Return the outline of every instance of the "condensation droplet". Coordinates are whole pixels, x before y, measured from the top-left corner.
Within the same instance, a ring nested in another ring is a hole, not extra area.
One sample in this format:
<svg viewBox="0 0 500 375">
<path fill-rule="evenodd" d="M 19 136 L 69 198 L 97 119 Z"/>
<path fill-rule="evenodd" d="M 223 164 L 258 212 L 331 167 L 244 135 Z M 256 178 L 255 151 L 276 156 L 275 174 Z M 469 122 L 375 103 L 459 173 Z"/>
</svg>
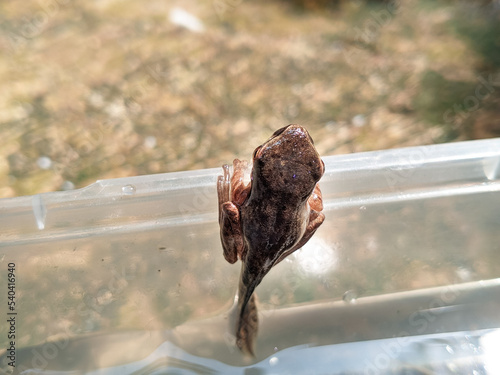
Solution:
<svg viewBox="0 0 500 375">
<path fill-rule="evenodd" d="M 453 355 L 455 353 L 453 348 L 449 345 L 446 345 L 446 351 L 451 354 Z"/>
<path fill-rule="evenodd" d="M 45 223 L 47 212 L 47 210 L 42 198 L 42 197 L 39 193 L 38 195 L 34 195 L 32 198 L 32 204 L 33 214 L 34 214 L 38 229 L 42 231 L 45 227 Z"/>
<path fill-rule="evenodd" d="M 356 301 L 357 296 L 356 292 L 352 291 L 353 290 L 349 290 L 345 292 L 343 296 L 343 301 L 349 303 L 355 303 Z"/>
<path fill-rule="evenodd" d="M 367 207 L 363 205 L 362 207 L 361 205 L 359 209 L 362 210 L 366 210 Z"/>
<path fill-rule="evenodd" d="M 274 347 L 274 352 L 277 352 L 278 351 L 278 347 Z"/>
<path fill-rule="evenodd" d="M 500 175 L 500 158 L 498 157 L 495 157 L 491 158 L 486 158 L 483 162 L 483 168 L 485 175 L 488 179 L 488 180 L 492 181 L 499 177 Z"/>
<path fill-rule="evenodd" d="M 274 366 L 278 364 L 279 363 L 279 359 L 277 357 L 273 357 L 271 358 L 270 358 L 269 362 L 270 366 Z"/>
<path fill-rule="evenodd" d="M 130 184 L 129 184 L 122 187 L 122 192 L 127 195 L 133 195 L 136 191 L 136 187 Z"/>
</svg>

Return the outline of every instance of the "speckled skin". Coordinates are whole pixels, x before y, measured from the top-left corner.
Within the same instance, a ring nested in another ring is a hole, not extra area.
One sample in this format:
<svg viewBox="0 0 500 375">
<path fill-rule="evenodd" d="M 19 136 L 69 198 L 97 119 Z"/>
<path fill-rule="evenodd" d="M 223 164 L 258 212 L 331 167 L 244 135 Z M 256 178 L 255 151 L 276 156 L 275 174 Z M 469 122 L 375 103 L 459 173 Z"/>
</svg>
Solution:
<svg viewBox="0 0 500 375">
<path fill-rule="evenodd" d="M 219 221 L 224 258 L 231 264 L 236 262 L 239 257 L 243 261 L 240 281 L 238 299 L 239 316 L 236 331 L 236 344 L 243 352 L 252 355 L 258 324 L 254 290 L 273 266 L 304 245 L 311 237 L 324 220 L 321 192 L 317 184 L 324 172 L 324 164 L 314 146 L 313 142 L 306 129 L 298 125 L 292 124 L 277 130 L 268 141 L 254 150 L 251 183 L 244 185 L 243 175 L 248 163 L 237 159 L 233 160 L 233 175 L 230 179 L 229 165 L 223 165 L 224 175 L 218 177 Z"/>
</svg>

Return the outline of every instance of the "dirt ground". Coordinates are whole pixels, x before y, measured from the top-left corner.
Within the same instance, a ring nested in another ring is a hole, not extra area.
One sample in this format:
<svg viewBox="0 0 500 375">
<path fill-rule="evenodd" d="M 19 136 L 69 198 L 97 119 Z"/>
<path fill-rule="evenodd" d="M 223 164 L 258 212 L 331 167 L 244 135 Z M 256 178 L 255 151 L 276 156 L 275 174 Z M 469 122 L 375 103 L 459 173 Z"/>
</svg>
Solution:
<svg viewBox="0 0 500 375">
<path fill-rule="evenodd" d="M 216 167 L 237 157 L 249 159 L 254 148 L 268 138 L 274 130 L 291 122 L 307 125 L 322 155 L 329 155 L 500 136 L 500 12 L 498 2 L 433 1 L 375 2 L 338 2 L 335 7 L 312 6 L 303 9 L 284 1 L 217 0 L 159 1 L 104 0 L 100 1 L 45 0 L 0 3 L 0 83 L 0 197 L 10 197 L 85 186 L 99 179 Z M 179 25 L 186 12 L 195 17 L 193 25 Z"/>
</svg>

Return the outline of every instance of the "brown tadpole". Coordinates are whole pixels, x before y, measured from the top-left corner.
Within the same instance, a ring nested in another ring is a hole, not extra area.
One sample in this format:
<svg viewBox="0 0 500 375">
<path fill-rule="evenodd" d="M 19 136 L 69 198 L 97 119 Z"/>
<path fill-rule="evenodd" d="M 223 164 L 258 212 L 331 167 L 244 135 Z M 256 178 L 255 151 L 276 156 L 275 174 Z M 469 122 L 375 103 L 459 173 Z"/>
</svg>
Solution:
<svg viewBox="0 0 500 375">
<path fill-rule="evenodd" d="M 217 180 L 220 234 L 224 257 L 231 265 L 239 259 L 243 262 L 239 285 L 237 309 L 239 313 L 236 324 L 236 344 L 243 353 L 254 356 L 256 339 L 258 330 L 258 316 L 255 289 L 272 267 L 306 244 L 324 220 L 321 192 L 318 183 L 324 172 L 324 164 L 314 146 L 314 142 L 305 128 L 299 125 L 291 124 L 278 130 L 263 144 L 255 149 L 253 156 L 251 179 L 247 185 L 244 177 L 247 163 L 238 159 L 233 160 L 233 173 L 231 177 L 229 165 L 223 165 L 223 173 Z"/>
</svg>

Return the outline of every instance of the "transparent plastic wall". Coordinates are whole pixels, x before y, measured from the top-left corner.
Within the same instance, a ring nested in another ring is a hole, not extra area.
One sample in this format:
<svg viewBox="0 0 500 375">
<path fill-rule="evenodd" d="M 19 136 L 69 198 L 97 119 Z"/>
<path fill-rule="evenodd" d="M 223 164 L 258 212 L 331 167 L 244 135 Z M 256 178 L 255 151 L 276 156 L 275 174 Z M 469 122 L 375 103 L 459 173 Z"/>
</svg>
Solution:
<svg viewBox="0 0 500 375">
<path fill-rule="evenodd" d="M 326 172 L 321 181 L 326 219 L 310 242 L 272 270 L 257 289 L 260 325 L 255 358 L 246 360 L 234 345 L 234 329 L 231 318 L 240 267 L 226 262 L 222 256 L 217 219 L 216 179 L 221 168 L 99 181 L 83 189 L 0 200 L 0 373 L 46 374 L 275 373 L 285 374 L 334 373 L 372 374 L 395 373 L 460 373 L 500 373 L 500 363 L 490 351 L 500 345 L 500 181 L 500 139 L 487 140 L 325 157 Z M 11 366 L 13 353 L 16 367 Z"/>
</svg>

